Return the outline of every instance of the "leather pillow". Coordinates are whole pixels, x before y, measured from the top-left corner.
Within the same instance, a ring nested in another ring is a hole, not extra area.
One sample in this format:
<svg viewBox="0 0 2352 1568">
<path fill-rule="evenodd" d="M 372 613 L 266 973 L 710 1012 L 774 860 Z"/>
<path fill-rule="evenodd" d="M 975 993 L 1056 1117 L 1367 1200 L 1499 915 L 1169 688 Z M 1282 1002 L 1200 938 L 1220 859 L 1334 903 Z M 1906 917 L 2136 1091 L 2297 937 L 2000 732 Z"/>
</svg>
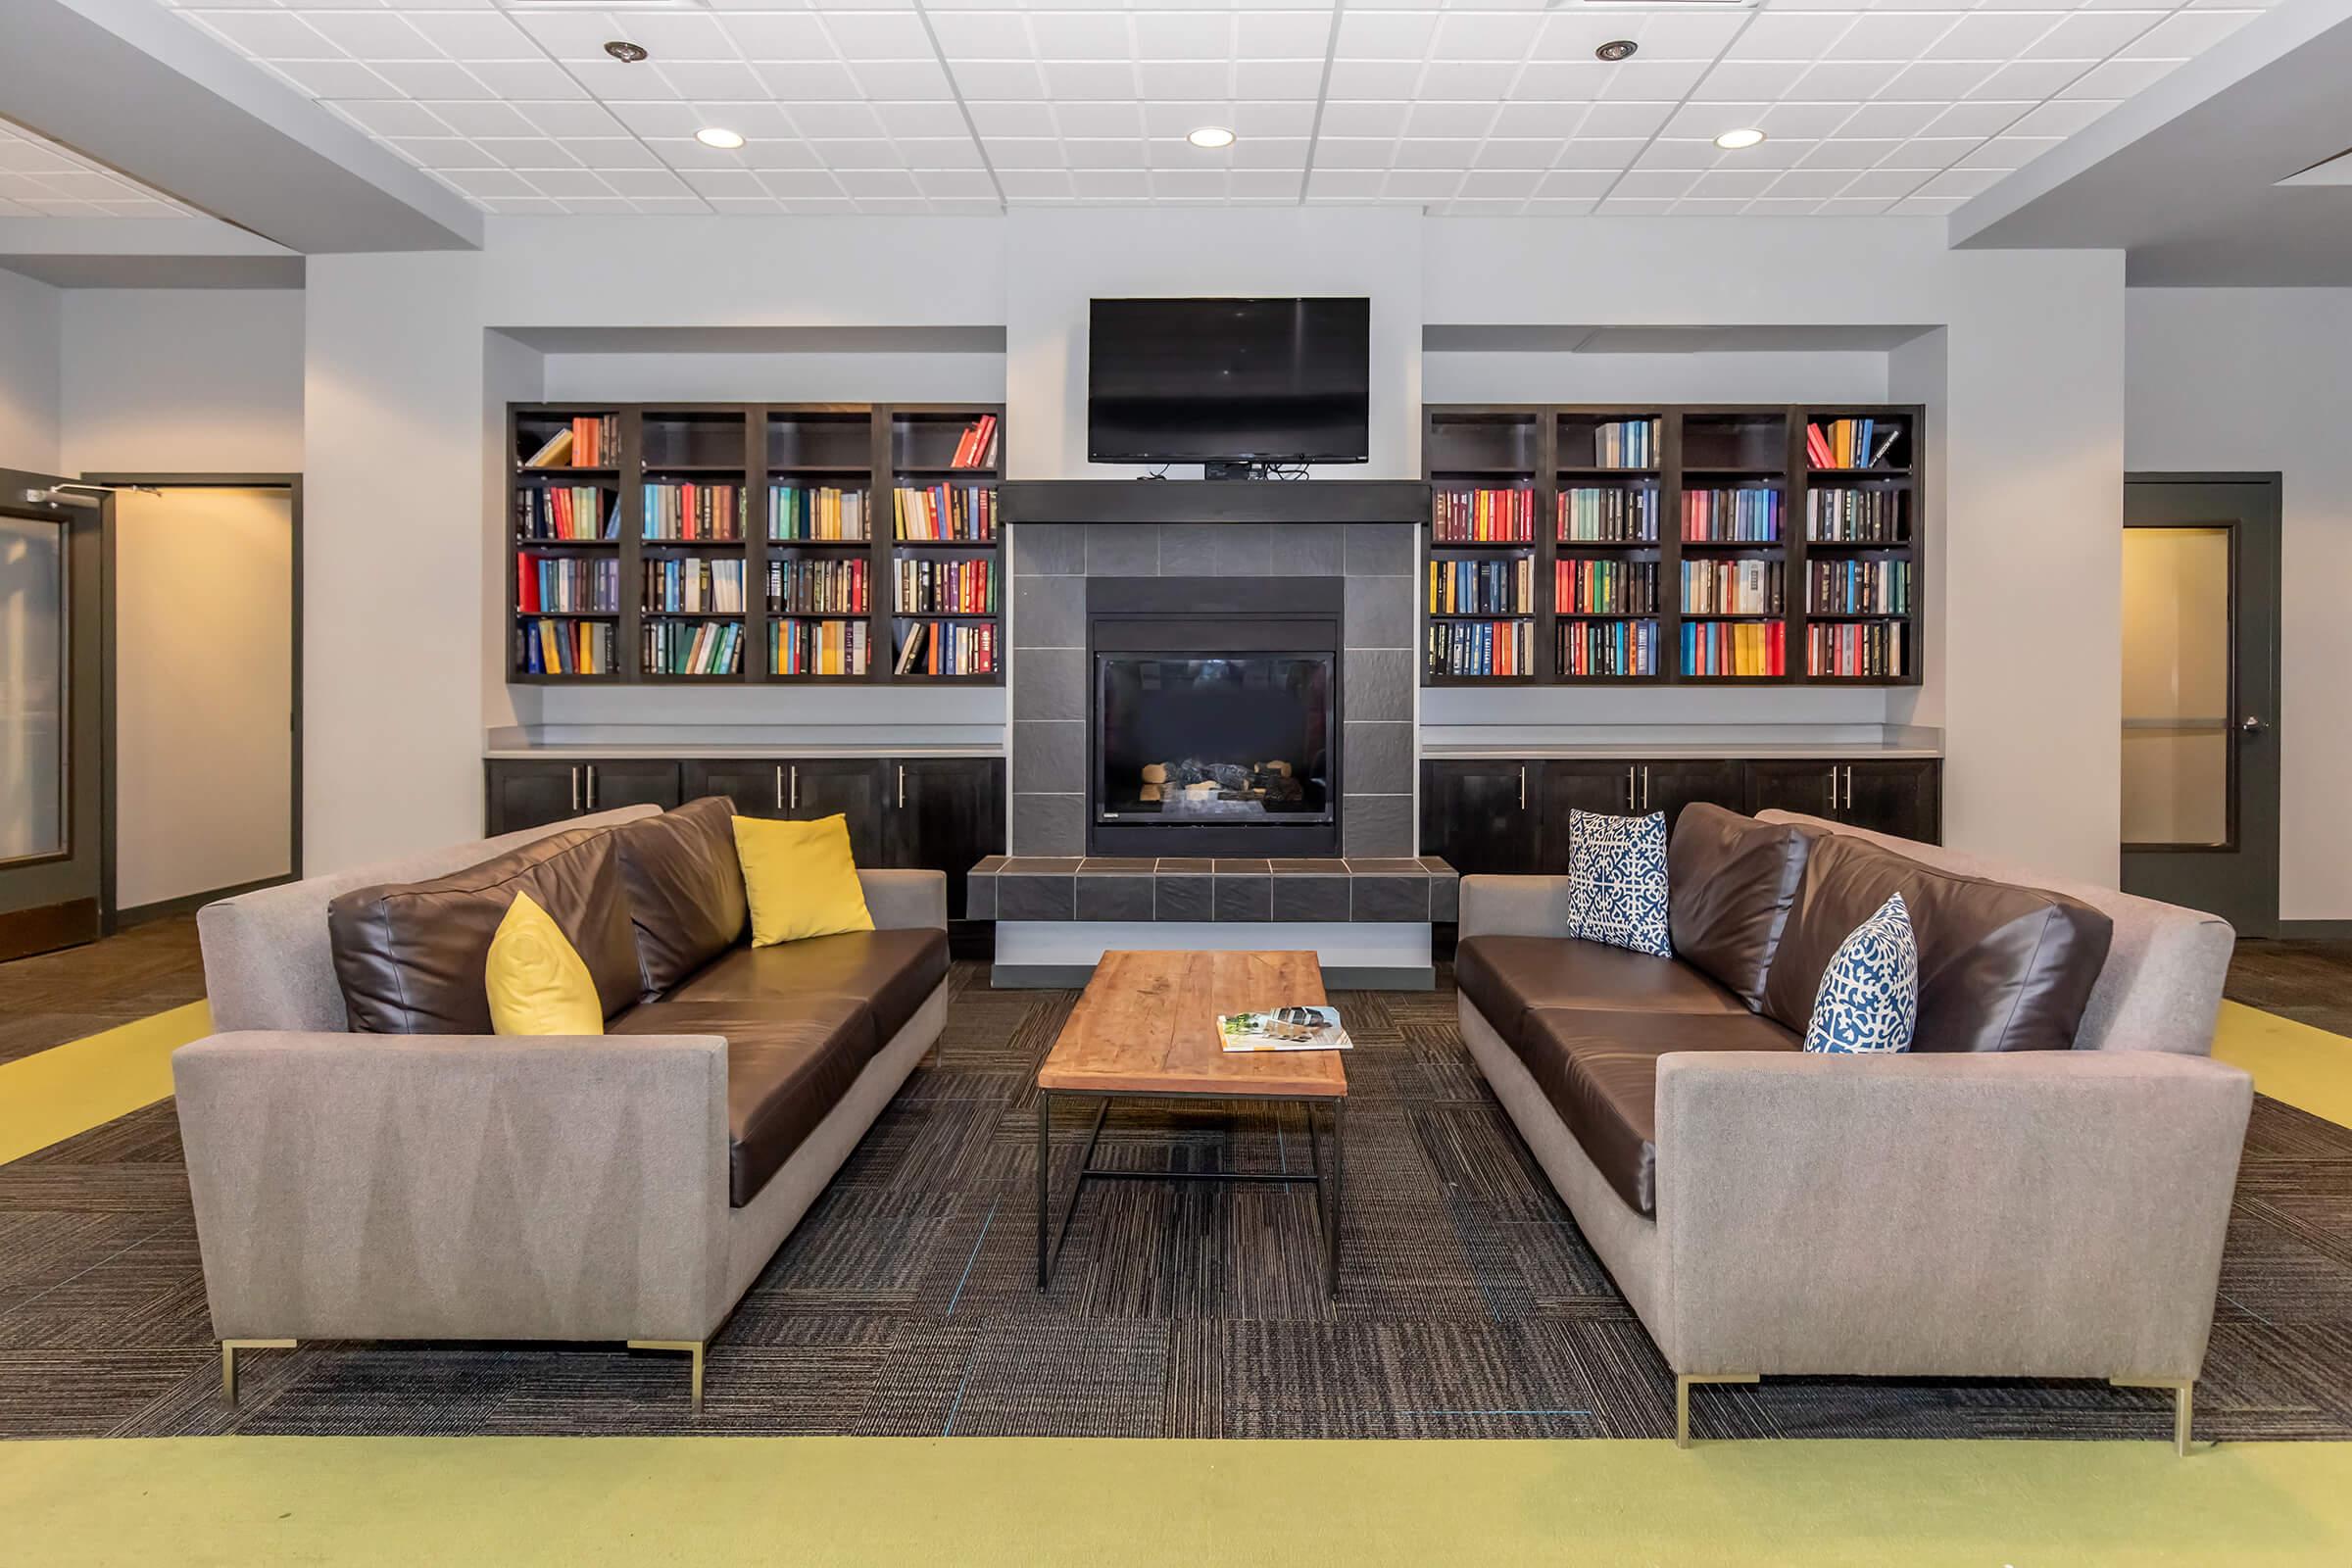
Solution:
<svg viewBox="0 0 2352 1568">
<path fill-rule="evenodd" d="M 698 800 L 658 816 L 629 822 L 612 830 L 621 882 L 631 913 L 642 1000 L 652 1001 L 686 980 L 736 944 L 743 934 L 748 912 L 745 882 L 733 835 L 734 805 L 729 799 L 714 796 Z"/>
<path fill-rule="evenodd" d="M 1813 834 L 1793 824 L 1764 823 L 1709 803 L 1686 806 L 1676 823 L 1668 851 L 1670 929 L 1674 953 L 1735 992 L 1751 1011 L 1762 1009 L 1767 977 L 1780 945 Z"/>
<path fill-rule="evenodd" d="M 637 1001 L 638 966 L 611 835 L 604 829 L 575 829 L 544 837 L 483 863 L 428 881 L 356 889 L 331 901 L 328 915 L 330 946 L 352 1031 L 383 1034 L 492 1034 L 485 976 L 491 942 L 516 893 L 525 892 L 550 915 L 586 964 L 606 1019 Z"/>
<path fill-rule="evenodd" d="M 1807 1028 L 1822 978 L 1840 943 L 1897 892 L 1903 897 L 1917 944 L 1918 1010 L 1912 1052 L 1986 1052 L 2068 1048 L 2111 945 L 2113 926 L 2107 915 L 2064 895 L 1936 870 L 1848 834 L 1820 835 L 1808 853 L 1784 936 L 1767 979 L 1764 1013 L 1800 1034 Z"/>
</svg>

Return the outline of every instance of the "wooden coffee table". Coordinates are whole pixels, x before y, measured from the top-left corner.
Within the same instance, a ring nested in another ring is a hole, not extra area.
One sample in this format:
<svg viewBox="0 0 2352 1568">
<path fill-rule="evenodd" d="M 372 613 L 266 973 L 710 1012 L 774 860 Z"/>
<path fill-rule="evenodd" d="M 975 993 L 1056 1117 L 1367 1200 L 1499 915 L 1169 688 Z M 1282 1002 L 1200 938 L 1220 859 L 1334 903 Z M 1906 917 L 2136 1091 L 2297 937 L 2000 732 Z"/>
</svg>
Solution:
<svg viewBox="0 0 2352 1568">
<path fill-rule="evenodd" d="M 1106 953 L 1039 1071 L 1037 1166 L 1039 1287 L 1044 1290 L 1087 1181 L 1129 1180 L 1314 1183 L 1325 1246 L 1326 1292 L 1336 1292 L 1347 1082 L 1341 1052 L 1224 1053 L 1214 1025 L 1217 1015 L 1326 1003 L 1317 956 L 1311 952 L 1119 952 Z M 1310 1149 L 1310 1173 L 1099 1170 L 1091 1160 L 1111 1102 L 1124 1099 L 1298 1102 L 1306 1114 Z M 1057 1228 L 1050 1218 L 1052 1109 L 1056 1099 L 1092 1099 L 1099 1102 L 1077 1177 Z M 1321 1106 L 1330 1120 L 1331 1155 L 1326 1183 L 1316 1110 Z"/>
</svg>

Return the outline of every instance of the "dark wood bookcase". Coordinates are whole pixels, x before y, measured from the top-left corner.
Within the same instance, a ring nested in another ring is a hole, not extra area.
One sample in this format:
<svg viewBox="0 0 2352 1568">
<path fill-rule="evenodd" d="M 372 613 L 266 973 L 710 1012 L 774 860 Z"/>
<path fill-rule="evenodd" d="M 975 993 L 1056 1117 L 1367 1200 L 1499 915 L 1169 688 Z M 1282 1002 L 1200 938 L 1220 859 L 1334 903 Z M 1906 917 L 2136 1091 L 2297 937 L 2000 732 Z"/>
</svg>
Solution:
<svg viewBox="0 0 2352 1568">
<path fill-rule="evenodd" d="M 1532 540 L 1471 543 L 1438 538 L 1435 520 L 1426 525 L 1419 596 L 1421 679 L 1424 686 L 1650 685 L 1914 686 L 1921 681 L 1920 605 L 1924 602 L 1924 409 L 1916 405 L 1425 405 L 1424 468 L 1437 508 L 1451 494 L 1487 488 L 1531 491 L 1535 517 Z M 1432 614 L 1429 563 L 1495 559 L 1533 562 L 1533 596 L 1513 616 Z M 1532 669 L 1510 676 L 1441 673 L 1431 644 L 1431 628 L 1450 620 L 1520 620 L 1534 627 Z M 1769 623 L 1782 628 L 1785 674 L 1700 674 L 1684 669 L 1683 629 L 1686 624 Z M 1685 603 L 1685 564 L 1763 562 L 1780 572 L 1780 607 L 1769 613 L 1715 613 Z M 1779 535 L 1773 540 L 1684 540 L 1685 497 L 1707 491 L 1763 491 L 1779 497 Z M 1573 623 L 1652 622 L 1656 629 L 1656 668 L 1641 674 L 1570 673 L 1563 635 Z M 1654 598 L 1642 612 L 1577 612 L 1562 608 L 1555 588 L 1561 562 L 1611 562 L 1654 571 Z M 1647 494 L 1656 521 L 1654 540 L 1561 539 L 1560 499 L 1575 490 Z M 1815 628 L 1845 628 L 1902 643 L 1900 674 L 1814 674 L 1811 643 Z M 1855 613 L 1816 600 L 1815 569 L 1893 571 L 1898 565 L 1908 576 L 1903 612 Z M 1818 468 L 1808 461 L 1806 426 L 1847 418 L 1871 418 L 1876 435 L 1894 434 L 1879 465 Z M 1868 542 L 1813 537 L 1816 506 L 1835 510 L 1855 494 L 1892 511 L 1892 538 Z M 1596 433 L 1606 423 L 1654 420 L 1646 463 L 1636 467 L 1600 464 Z"/>
<path fill-rule="evenodd" d="M 514 684 L 724 684 L 995 686 L 1004 684 L 1005 578 L 1002 517 L 986 540 L 926 541 L 899 539 L 894 490 L 944 484 L 997 490 L 1004 446 L 1002 404 L 583 403 L 510 404 L 508 415 L 509 501 L 502 518 L 508 613 L 507 679 Z M 647 539 L 646 486 L 669 482 L 740 486 L 739 539 Z M 614 562 L 618 580 L 618 605 L 590 612 L 523 612 L 519 591 L 523 566 L 541 558 Z M 897 578 L 900 563 L 985 562 L 992 585 L 990 612 L 935 615 L 898 612 Z M 862 540 L 774 539 L 770 499 L 776 486 L 842 489 L 863 495 L 869 536 Z M 741 562 L 745 595 L 741 612 L 668 611 L 649 604 L 648 564 L 670 560 Z M 770 598 L 769 570 L 801 562 L 866 562 L 867 609 L 860 613 L 806 612 Z M 517 520 L 525 492 L 556 485 L 593 489 L 617 519 L 612 539 L 556 541 L 524 538 Z M 996 637 L 994 668 L 981 674 L 894 673 L 900 646 L 916 622 L 989 627 Z M 868 642 L 868 668 L 861 674 L 780 673 L 778 635 L 794 622 L 818 620 L 862 623 Z M 647 667 L 644 645 L 648 624 L 691 628 L 708 623 L 742 627 L 740 668 L 722 674 L 679 674 Z M 520 640 L 542 614 L 564 621 L 611 626 L 614 665 L 608 674 L 530 672 Z M 576 416 L 611 416 L 617 422 L 617 448 L 596 466 L 526 467 L 526 460 Z M 991 414 L 999 420 L 989 464 L 956 467 L 950 462 L 967 425 Z"/>
</svg>

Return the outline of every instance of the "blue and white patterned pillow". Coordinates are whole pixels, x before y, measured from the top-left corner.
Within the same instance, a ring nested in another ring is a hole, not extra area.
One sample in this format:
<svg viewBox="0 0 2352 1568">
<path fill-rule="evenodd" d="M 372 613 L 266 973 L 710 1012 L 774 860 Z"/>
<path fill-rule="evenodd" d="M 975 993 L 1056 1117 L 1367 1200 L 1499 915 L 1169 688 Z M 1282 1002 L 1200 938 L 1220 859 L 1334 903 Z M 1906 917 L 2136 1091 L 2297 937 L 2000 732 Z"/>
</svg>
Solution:
<svg viewBox="0 0 2352 1568">
<path fill-rule="evenodd" d="M 1908 1052 L 1915 1031 L 1918 1000 L 1918 949 L 1905 903 L 1897 892 L 1843 940 L 1822 977 L 1803 1046 L 1808 1053 L 1860 1054 Z"/>
<path fill-rule="evenodd" d="M 1664 957 L 1670 956 L 1666 824 L 1663 812 L 1634 817 L 1571 809 L 1567 928 L 1569 936 Z"/>
</svg>

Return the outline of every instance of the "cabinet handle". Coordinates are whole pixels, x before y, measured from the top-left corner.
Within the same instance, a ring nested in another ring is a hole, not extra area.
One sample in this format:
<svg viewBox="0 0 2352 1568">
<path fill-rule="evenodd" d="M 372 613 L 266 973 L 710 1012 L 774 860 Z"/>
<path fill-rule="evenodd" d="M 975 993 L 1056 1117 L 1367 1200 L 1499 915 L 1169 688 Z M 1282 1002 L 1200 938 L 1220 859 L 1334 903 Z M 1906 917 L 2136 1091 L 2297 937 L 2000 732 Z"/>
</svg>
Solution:
<svg viewBox="0 0 2352 1568">
<path fill-rule="evenodd" d="M 1838 811 L 1839 794 L 1839 768 L 1834 763 L 1829 774 L 1830 788 L 1828 802 L 1830 815 L 1834 815 Z"/>
<path fill-rule="evenodd" d="M 588 810 L 592 812 L 597 808 L 597 777 L 595 764 L 587 764 L 585 769 L 587 789 L 586 798 Z"/>
<path fill-rule="evenodd" d="M 580 769 L 578 764 L 573 764 L 570 768 L 571 809 L 575 814 L 581 810 Z"/>
<path fill-rule="evenodd" d="M 1642 808 L 1645 811 L 1650 810 L 1650 769 L 1644 763 L 1642 767 Z"/>
<path fill-rule="evenodd" d="M 1851 765 L 1847 764 L 1844 769 L 1845 778 L 1844 793 L 1844 808 L 1850 812 L 1853 808 L 1853 794 Z"/>
<path fill-rule="evenodd" d="M 785 793 L 785 770 L 783 764 L 776 764 L 774 772 L 775 808 L 779 811 L 786 809 Z"/>
<path fill-rule="evenodd" d="M 798 805 L 798 773 L 797 764 L 792 764 L 789 769 L 790 777 L 790 790 L 788 809 L 797 810 Z"/>
<path fill-rule="evenodd" d="M 906 770 L 903 764 L 898 764 L 897 769 L 897 807 L 903 809 L 906 805 Z"/>
<path fill-rule="evenodd" d="M 1527 770 L 1525 765 L 1521 764 L 1518 769 L 1518 779 L 1519 808 L 1524 811 L 1527 804 Z"/>
<path fill-rule="evenodd" d="M 1629 764 L 1627 782 L 1627 808 L 1630 813 L 1638 809 L 1636 775 L 1637 771 L 1635 766 Z"/>
</svg>

